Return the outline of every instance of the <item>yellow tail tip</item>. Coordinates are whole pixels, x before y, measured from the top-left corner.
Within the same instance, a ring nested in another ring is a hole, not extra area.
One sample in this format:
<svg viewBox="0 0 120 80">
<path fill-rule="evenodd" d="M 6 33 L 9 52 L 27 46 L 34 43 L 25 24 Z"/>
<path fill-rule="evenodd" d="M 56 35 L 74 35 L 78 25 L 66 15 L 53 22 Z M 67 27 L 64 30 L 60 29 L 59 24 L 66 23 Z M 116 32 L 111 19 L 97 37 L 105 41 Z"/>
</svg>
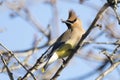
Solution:
<svg viewBox="0 0 120 80">
<path fill-rule="evenodd" d="M 45 71 L 45 69 L 43 68 L 41 70 L 43 74 Z"/>
</svg>

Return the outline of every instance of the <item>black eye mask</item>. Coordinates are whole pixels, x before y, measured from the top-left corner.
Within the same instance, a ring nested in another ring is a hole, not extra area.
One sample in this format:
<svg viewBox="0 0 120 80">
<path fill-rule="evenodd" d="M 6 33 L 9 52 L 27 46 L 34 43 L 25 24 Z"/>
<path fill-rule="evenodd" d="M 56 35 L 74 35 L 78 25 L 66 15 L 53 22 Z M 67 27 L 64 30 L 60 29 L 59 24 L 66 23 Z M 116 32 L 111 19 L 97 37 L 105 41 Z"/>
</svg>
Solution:
<svg viewBox="0 0 120 80">
<path fill-rule="evenodd" d="M 78 19 L 76 17 L 73 21 L 67 20 L 68 22 L 73 23 Z"/>
</svg>

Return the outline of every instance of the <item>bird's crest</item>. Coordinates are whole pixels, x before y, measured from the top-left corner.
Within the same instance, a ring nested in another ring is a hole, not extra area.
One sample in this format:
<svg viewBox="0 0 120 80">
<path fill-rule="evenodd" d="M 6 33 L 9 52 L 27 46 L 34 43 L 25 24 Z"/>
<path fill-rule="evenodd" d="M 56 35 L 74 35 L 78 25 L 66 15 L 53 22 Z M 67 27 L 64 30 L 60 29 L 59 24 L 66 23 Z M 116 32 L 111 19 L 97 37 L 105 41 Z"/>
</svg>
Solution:
<svg viewBox="0 0 120 80">
<path fill-rule="evenodd" d="M 68 19 L 69 21 L 73 21 L 77 19 L 77 17 L 74 11 L 72 10 L 69 11 L 69 15 Z"/>
</svg>

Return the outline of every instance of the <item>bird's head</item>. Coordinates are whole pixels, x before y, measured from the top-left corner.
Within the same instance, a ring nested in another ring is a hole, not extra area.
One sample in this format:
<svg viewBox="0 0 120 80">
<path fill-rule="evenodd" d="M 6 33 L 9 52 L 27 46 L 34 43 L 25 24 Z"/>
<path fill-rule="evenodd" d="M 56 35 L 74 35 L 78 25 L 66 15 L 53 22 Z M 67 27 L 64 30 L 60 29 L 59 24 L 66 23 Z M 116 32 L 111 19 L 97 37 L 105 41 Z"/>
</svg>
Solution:
<svg viewBox="0 0 120 80">
<path fill-rule="evenodd" d="M 80 27 L 82 26 L 82 23 L 79 18 L 78 18 L 73 10 L 70 10 L 69 13 L 68 19 L 65 21 L 61 21 L 64 23 L 69 27 L 67 28 L 71 28 Z"/>
</svg>

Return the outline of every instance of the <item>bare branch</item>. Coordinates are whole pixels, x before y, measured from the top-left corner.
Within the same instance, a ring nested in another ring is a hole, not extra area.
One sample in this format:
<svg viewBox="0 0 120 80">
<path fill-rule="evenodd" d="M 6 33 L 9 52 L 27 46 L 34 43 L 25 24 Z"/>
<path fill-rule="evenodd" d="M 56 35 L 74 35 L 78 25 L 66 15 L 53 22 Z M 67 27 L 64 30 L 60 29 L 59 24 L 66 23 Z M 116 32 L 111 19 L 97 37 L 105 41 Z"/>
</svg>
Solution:
<svg viewBox="0 0 120 80">
<path fill-rule="evenodd" d="M 116 66 L 117 68 L 120 64 L 120 60 L 119 62 L 117 62 L 111 65 L 111 67 L 109 68 L 104 72 L 97 78 L 95 79 L 97 80 L 101 80 L 107 75 L 115 69 L 116 69 Z"/>
<path fill-rule="evenodd" d="M 13 53 L 13 52 L 7 49 L 7 47 L 5 47 L 4 44 L 3 46 L 1 42 L 0 45 L 6 50 L 8 51 L 7 52 L 13 56 L 16 60 L 26 71 L 30 73 L 32 77 L 36 80 L 33 74 L 27 70 L 27 69 L 19 60 Z"/>
<path fill-rule="evenodd" d="M 13 75 L 13 74 L 8 67 L 5 60 L 4 59 L 2 55 L 3 54 L 0 54 L 1 58 L 2 61 L 7 71 L 8 75 L 10 79 L 10 80 L 14 80 Z"/>
</svg>

